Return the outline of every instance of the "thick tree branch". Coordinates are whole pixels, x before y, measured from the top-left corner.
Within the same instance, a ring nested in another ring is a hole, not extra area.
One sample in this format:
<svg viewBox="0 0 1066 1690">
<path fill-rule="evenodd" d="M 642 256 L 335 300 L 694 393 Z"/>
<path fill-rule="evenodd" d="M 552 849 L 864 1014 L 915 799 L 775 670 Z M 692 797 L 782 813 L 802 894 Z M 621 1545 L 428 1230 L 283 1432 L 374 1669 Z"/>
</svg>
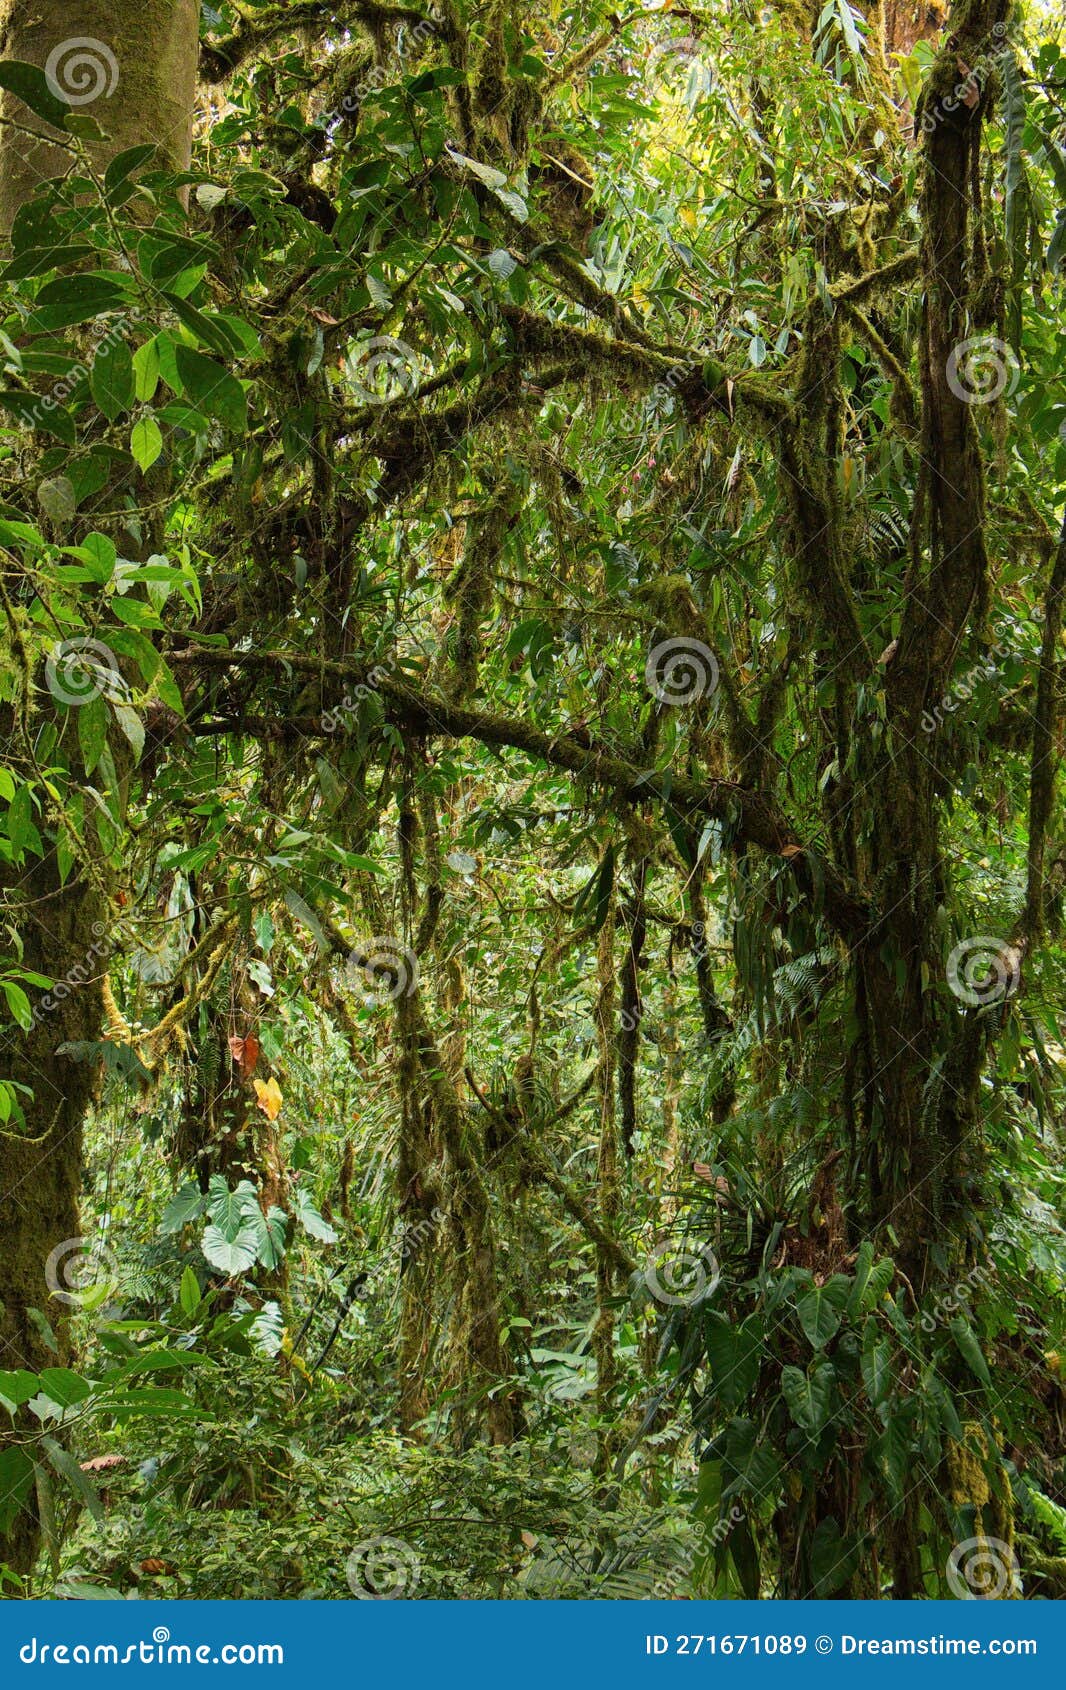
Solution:
<svg viewBox="0 0 1066 1690">
<path fill-rule="evenodd" d="M 258 50 L 277 38 L 291 36 L 303 28 L 334 23 L 341 29 L 354 21 L 382 27 L 402 23 L 432 28 L 432 20 L 416 8 L 374 3 L 370 0 L 356 0 L 351 5 L 338 0 L 299 0 L 294 3 L 284 4 L 252 15 L 242 14 L 242 22 L 232 34 L 219 40 L 201 44 L 200 72 L 204 81 L 214 84 L 224 81 Z"/>
<path fill-rule="evenodd" d="M 608 747 L 581 728 L 552 734 L 520 718 L 476 710 L 415 690 L 410 684 L 369 665 L 350 661 L 327 661 L 308 654 L 267 651 L 239 653 L 191 648 L 169 654 L 171 664 L 213 670 L 253 669 L 283 675 L 286 669 L 371 689 L 381 698 L 388 721 L 420 737 L 471 739 L 491 748 L 517 750 L 611 793 L 619 800 L 644 804 L 652 800 L 679 817 L 702 816 L 722 823 L 725 847 L 737 851 L 750 844 L 788 860 L 810 894 L 819 898 L 832 927 L 851 942 L 860 942 L 871 926 L 873 914 L 868 902 L 846 882 L 833 865 L 802 840 L 770 794 L 710 776 L 701 781 L 678 777 L 673 771 L 641 767 L 636 752 Z M 312 738 L 326 735 L 319 720 L 305 721 Z"/>
</svg>

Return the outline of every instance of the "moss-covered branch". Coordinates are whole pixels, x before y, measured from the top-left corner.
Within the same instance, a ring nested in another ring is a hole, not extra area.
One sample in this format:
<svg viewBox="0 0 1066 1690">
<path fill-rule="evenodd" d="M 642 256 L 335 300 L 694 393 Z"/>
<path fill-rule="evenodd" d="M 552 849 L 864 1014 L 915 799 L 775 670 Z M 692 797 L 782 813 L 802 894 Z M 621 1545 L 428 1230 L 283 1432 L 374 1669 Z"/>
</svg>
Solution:
<svg viewBox="0 0 1066 1690">
<path fill-rule="evenodd" d="M 518 750 L 627 802 L 657 802 L 674 815 L 710 818 L 722 823 L 726 847 L 737 851 L 750 844 L 787 859 L 809 891 L 817 891 L 826 917 L 842 935 L 857 943 L 869 930 L 873 916 L 867 901 L 809 843 L 798 839 L 796 826 L 784 815 L 771 794 L 710 776 L 702 780 L 678 777 L 673 771 L 642 767 L 636 749 L 610 747 L 579 728 L 552 734 L 513 714 L 504 716 L 470 708 L 418 690 L 405 681 L 356 661 L 319 659 L 312 655 L 272 650 L 237 653 L 191 647 L 169 654 L 171 665 L 212 670 L 257 669 L 281 674 L 288 669 L 371 689 L 379 695 L 389 722 L 419 737 L 471 739 L 489 748 Z M 318 738 L 325 732 L 313 719 L 299 724 Z"/>
<path fill-rule="evenodd" d="M 334 22 L 343 27 L 353 22 L 360 22 L 377 29 L 403 23 L 431 28 L 432 20 L 424 13 L 412 7 L 376 3 L 372 0 L 355 0 L 350 5 L 338 0 L 299 0 L 253 13 L 241 12 L 241 23 L 231 34 L 216 41 L 202 43 L 200 53 L 200 73 L 205 82 L 214 84 L 225 81 L 248 59 L 273 40 L 292 35 L 304 28 Z"/>
</svg>

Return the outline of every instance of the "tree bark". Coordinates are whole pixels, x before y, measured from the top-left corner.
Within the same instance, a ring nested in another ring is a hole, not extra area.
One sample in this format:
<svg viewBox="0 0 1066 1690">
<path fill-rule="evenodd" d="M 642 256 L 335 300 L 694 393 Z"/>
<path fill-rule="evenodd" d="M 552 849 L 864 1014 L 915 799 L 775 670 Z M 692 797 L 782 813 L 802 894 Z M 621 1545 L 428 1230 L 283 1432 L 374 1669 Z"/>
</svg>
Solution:
<svg viewBox="0 0 1066 1690">
<path fill-rule="evenodd" d="M 56 1053 L 61 1043 L 98 1039 L 101 1025 L 101 980 L 106 965 L 104 903 L 89 881 L 75 879 L 61 889 L 54 856 L 50 852 L 18 882 L 17 895 L 27 908 L 19 921 L 23 965 L 57 982 L 37 1003 L 37 1016 L 29 1034 L 17 1036 L 4 1057 L 4 1077 L 33 1091 L 22 1098 L 25 1120 L 17 1129 L 11 1122 L 0 1133 L 0 1369 L 34 1371 L 67 1360 L 69 1316 L 89 1273 L 98 1284 L 107 1271 L 107 1257 L 92 1252 L 93 1241 L 82 1239 L 78 1212 L 83 1120 L 91 1098 L 95 1069 Z M 7 1538 L 0 1536 L 0 1559 L 22 1573 L 29 1570 L 34 1557 L 39 1526 L 32 1508 L 18 1515 Z M 59 1356 L 52 1351 L 29 1310 L 43 1312 L 57 1337 Z"/>
<path fill-rule="evenodd" d="M 44 851 L 26 867 L 10 866 L 0 882 L 8 912 L 21 941 L 21 964 L 57 983 L 42 1000 L 28 1035 L 17 1034 L 4 1058 L 3 1074 L 23 1087 L 24 1121 L 5 1125 L 0 1138 L 0 1368 L 37 1370 L 58 1360 L 33 1316 L 39 1310 L 54 1331 L 61 1361 L 69 1350 L 69 1318 L 87 1278 L 106 1279 L 107 1263 L 81 1235 L 78 1206 L 82 1167 L 82 1128 L 95 1080 L 95 1066 L 58 1054 L 61 1045 L 100 1038 L 109 926 L 104 874 L 92 861 L 91 844 L 63 883 L 47 814 L 39 819 Z M 162 163 L 181 168 L 189 162 L 198 52 L 198 9 L 194 0 L 0 0 L 0 55 L 44 68 L 54 92 L 68 93 L 72 110 L 93 114 L 107 138 L 87 145 L 95 163 L 103 167 L 109 157 L 135 144 L 157 141 Z M 47 126 L 12 95 L 4 92 L 0 106 L 0 233 L 5 239 L 13 218 L 42 182 L 70 167 L 71 153 L 47 139 Z M 0 1560 L 21 1573 L 32 1569 L 40 1533 L 32 1499 L 0 1540 Z M 6 708 L 0 725 L 8 742 L 15 739 L 13 712 Z"/>
<path fill-rule="evenodd" d="M 198 5 L 193 0 L 0 0 L 0 57 L 24 61 L 44 69 L 53 92 L 96 121 L 106 138 L 86 145 L 95 162 L 103 167 L 111 156 L 136 144 L 157 143 L 161 165 L 183 170 L 189 166 L 198 54 Z M 9 230 L 14 215 L 44 181 L 65 173 L 72 161 L 68 149 L 47 141 L 48 126 L 32 115 L 15 95 L 5 92 L 0 100 L 0 229 Z"/>
</svg>

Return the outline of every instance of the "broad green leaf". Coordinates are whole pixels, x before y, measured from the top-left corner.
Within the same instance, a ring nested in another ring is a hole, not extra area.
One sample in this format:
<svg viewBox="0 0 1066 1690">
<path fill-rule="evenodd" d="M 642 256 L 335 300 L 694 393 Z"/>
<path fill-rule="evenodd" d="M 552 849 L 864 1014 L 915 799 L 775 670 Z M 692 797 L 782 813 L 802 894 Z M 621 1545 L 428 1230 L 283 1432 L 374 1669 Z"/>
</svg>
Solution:
<svg viewBox="0 0 1066 1690">
<path fill-rule="evenodd" d="M 61 548 L 64 555 L 74 557 L 86 565 L 91 572 L 90 578 L 102 585 L 112 578 L 117 560 L 117 553 L 114 541 L 107 536 L 94 531 L 88 534 L 79 545 Z"/>
<path fill-rule="evenodd" d="M 0 405 L 26 427 L 53 434 L 68 445 L 75 445 L 76 433 L 73 417 L 50 394 L 38 395 L 15 389 L 0 391 Z"/>
<path fill-rule="evenodd" d="M 176 367 L 184 390 L 193 402 L 207 415 L 215 418 L 234 432 L 243 432 L 247 422 L 247 403 L 244 391 L 239 381 L 215 360 L 180 343 L 175 346 Z"/>
<path fill-rule="evenodd" d="M 230 1278 L 246 1272 L 255 1264 L 257 1257 L 257 1238 L 254 1230 L 248 1227 L 231 1239 L 215 1225 L 209 1224 L 205 1230 L 201 1246 L 208 1264 Z"/>
<path fill-rule="evenodd" d="M 740 1582 L 744 1597 L 748 1600 L 757 1600 L 760 1593 L 760 1567 L 758 1551 L 748 1520 L 744 1519 L 734 1524 L 726 1541 Z"/>
<path fill-rule="evenodd" d="M 950 1320 L 950 1330 L 960 1353 L 977 1379 L 985 1386 L 991 1390 L 992 1382 L 988 1366 L 980 1345 L 968 1321 L 961 1314 Z"/>
<path fill-rule="evenodd" d="M 724 1496 L 749 1493 L 762 1502 L 772 1499 L 780 1480 L 781 1465 L 779 1456 L 750 1418 L 736 1417 L 728 1424 L 723 1460 Z"/>
<path fill-rule="evenodd" d="M 517 267 L 517 261 L 507 249 L 501 248 L 493 251 L 489 258 L 489 266 L 491 271 L 502 279 L 507 280 Z"/>
<path fill-rule="evenodd" d="M 107 701 L 100 695 L 96 695 L 76 709 L 78 737 L 86 774 L 91 775 L 99 763 L 106 744 L 109 714 Z"/>
<path fill-rule="evenodd" d="M 288 1216 L 279 1208 L 273 1205 L 265 1215 L 257 1203 L 254 1208 L 248 1209 L 246 1221 L 247 1234 L 250 1238 L 254 1237 L 256 1257 L 259 1263 L 269 1271 L 277 1267 L 285 1256 L 285 1236 Z"/>
<path fill-rule="evenodd" d="M 146 417 L 140 419 L 135 423 L 131 432 L 131 453 L 141 470 L 145 471 L 157 461 L 163 449 L 163 436 L 154 418 Z"/>
<path fill-rule="evenodd" d="M 159 350 L 156 337 L 137 348 L 133 355 L 134 388 L 136 400 L 141 403 L 149 402 L 155 394 L 161 371 Z"/>
<path fill-rule="evenodd" d="M 843 1536 L 836 1518 L 829 1517 L 820 1520 L 812 1535 L 810 1546 L 810 1562 L 814 1593 L 819 1599 L 831 1596 L 851 1578 L 858 1564 L 859 1544 L 852 1536 Z"/>
<path fill-rule="evenodd" d="M 112 700 L 110 707 L 115 720 L 133 750 L 135 760 L 139 761 L 143 751 L 145 740 L 145 729 L 141 718 L 136 711 L 126 704 Z"/>
<path fill-rule="evenodd" d="M 207 314 L 172 292 L 164 292 L 163 296 L 174 313 L 199 342 L 226 359 L 240 354 L 243 349 L 224 319 Z"/>
<path fill-rule="evenodd" d="M 146 143 L 129 148 L 116 155 L 109 163 L 106 169 L 104 179 L 105 189 L 110 196 L 148 161 L 153 158 L 156 151 L 155 143 Z"/>
<path fill-rule="evenodd" d="M 63 129 L 65 120 L 70 114 L 71 106 L 55 92 L 42 68 L 37 65 L 17 60 L 1 60 L 0 65 L 0 86 L 14 94 L 39 118 L 56 129 Z"/>
<path fill-rule="evenodd" d="M 37 1375 L 26 1370 L 0 1371 L 0 1403 L 10 1411 L 27 1402 L 37 1393 L 39 1386 Z"/>
<path fill-rule="evenodd" d="M 21 280 L 48 273 L 56 269 L 71 266 L 83 259 L 94 255 L 95 249 L 90 246 L 78 244 L 51 244 L 41 247 L 31 247 L 22 252 L 0 271 L 0 280 L 7 281 Z"/>
<path fill-rule="evenodd" d="M 873 1406 L 878 1406 L 885 1400 L 892 1383 L 890 1360 L 890 1349 L 887 1341 L 876 1339 L 876 1327 L 871 1321 L 864 1337 L 864 1344 L 861 1356 L 861 1367 L 863 1379 L 868 1398 Z"/>
<path fill-rule="evenodd" d="M 62 1407 L 68 1407 L 84 1400 L 91 1395 L 93 1387 L 90 1383 L 79 1375 L 66 1368 L 45 1368 L 40 1375 L 40 1386 L 52 1400 Z"/>
<path fill-rule="evenodd" d="M 524 223 L 528 217 L 528 206 L 524 198 L 518 193 L 508 189 L 500 188 L 494 190 L 497 198 L 514 217 L 518 221 Z"/>
<path fill-rule="evenodd" d="M 705 1347 L 711 1370 L 710 1386 L 716 1399 L 727 1410 L 734 1410 L 740 1407 L 758 1382 L 764 1348 L 755 1322 L 746 1322 L 739 1327 L 711 1310 L 703 1315 Z"/>
<path fill-rule="evenodd" d="M 797 1312 L 802 1328 L 812 1346 L 817 1349 L 824 1348 L 837 1333 L 851 1288 L 846 1276 L 833 1276 L 824 1286 L 814 1288 L 797 1301 Z"/>
<path fill-rule="evenodd" d="M 37 500 L 47 517 L 61 529 L 67 528 L 77 509 L 77 494 L 73 483 L 67 475 L 46 478 L 37 487 Z"/>
<path fill-rule="evenodd" d="M 98 1492 L 69 1452 L 49 1436 L 43 1436 L 40 1441 L 44 1451 L 57 1474 L 64 1479 L 98 1524 L 103 1524 L 105 1517 L 103 1507 Z"/>
<path fill-rule="evenodd" d="M 185 1314 L 190 1316 L 195 1313 L 201 1302 L 201 1294 L 198 1279 L 191 1266 L 187 1266 L 183 1273 L 179 1291 L 180 1306 Z"/>
<path fill-rule="evenodd" d="M 167 1205 L 160 1222 L 160 1231 L 165 1234 L 177 1232 L 184 1226 L 202 1215 L 206 1206 L 206 1200 L 195 1181 L 187 1181 Z"/>
<path fill-rule="evenodd" d="M 34 1484 L 35 1464 L 24 1445 L 9 1445 L 0 1448 L 0 1534 L 7 1534 L 22 1509 Z"/>
<path fill-rule="evenodd" d="M 210 1218 L 226 1237 L 232 1240 L 240 1233 L 250 1212 L 258 1207 L 258 1199 L 253 1185 L 247 1180 L 243 1180 L 231 1191 L 222 1175 L 215 1174 L 210 1178 L 207 1205 Z"/>
<path fill-rule="evenodd" d="M 13 981 L 4 979 L 0 983 L 10 1014 L 17 1024 L 27 1031 L 32 1027 L 33 1021 L 32 1009 L 28 998 L 23 988 Z"/>
<path fill-rule="evenodd" d="M 107 1413 L 122 1421 L 140 1417 L 169 1419 L 179 1416 L 194 1416 L 197 1412 L 194 1404 L 179 1391 L 158 1387 L 129 1387 L 110 1394 L 103 1394 L 96 1405 L 100 1413 Z"/>
<path fill-rule="evenodd" d="M 303 1228 L 312 1236 L 327 1244 L 337 1242 L 337 1233 L 320 1213 L 306 1193 L 297 1190 L 293 1196 L 293 1203 L 296 1216 Z"/>
<path fill-rule="evenodd" d="M 448 151 L 451 157 L 462 164 L 487 186 L 494 190 L 505 186 L 507 182 L 507 175 L 494 167 L 475 160 L 461 153 L 449 144 Z"/>
<path fill-rule="evenodd" d="M 886 1257 L 873 1262 L 863 1256 L 860 1247 L 860 1259 L 856 1261 L 855 1277 L 847 1303 L 847 1313 L 850 1319 L 859 1313 L 871 1313 L 881 1305 L 896 1272 L 894 1261 Z"/>
<path fill-rule="evenodd" d="M 830 1418 L 834 1394 L 835 1376 L 833 1366 L 823 1362 L 816 1367 L 811 1375 L 794 1366 L 787 1366 L 782 1369 L 781 1380 L 782 1393 L 794 1422 L 804 1430 L 813 1435 L 820 1433 Z"/>
<path fill-rule="evenodd" d="M 90 374 L 90 385 L 93 397 L 99 409 L 109 420 L 114 421 L 132 406 L 135 392 L 132 356 L 124 340 L 116 337 L 102 344 L 93 361 Z"/>
<path fill-rule="evenodd" d="M 123 310 L 128 304 L 128 296 L 123 286 L 110 277 L 95 272 L 61 276 L 45 284 L 37 294 L 36 307 L 52 306 L 77 310 L 81 315 L 67 319 L 71 323 L 86 320 L 102 313 Z"/>
</svg>

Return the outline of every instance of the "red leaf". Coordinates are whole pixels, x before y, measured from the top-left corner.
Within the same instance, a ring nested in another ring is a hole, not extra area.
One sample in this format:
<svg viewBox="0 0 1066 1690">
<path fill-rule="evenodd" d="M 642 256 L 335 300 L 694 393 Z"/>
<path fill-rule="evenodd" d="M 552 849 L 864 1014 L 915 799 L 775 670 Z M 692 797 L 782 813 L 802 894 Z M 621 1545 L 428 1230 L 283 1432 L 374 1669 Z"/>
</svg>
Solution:
<svg viewBox="0 0 1066 1690">
<path fill-rule="evenodd" d="M 232 1058 L 239 1066 L 241 1079 L 247 1079 L 252 1075 L 257 1064 L 260 1048 L 259 1041 L 252 1033 L 244 1037 L 230 1036 L 228 1043 Z"/>
</svg>

